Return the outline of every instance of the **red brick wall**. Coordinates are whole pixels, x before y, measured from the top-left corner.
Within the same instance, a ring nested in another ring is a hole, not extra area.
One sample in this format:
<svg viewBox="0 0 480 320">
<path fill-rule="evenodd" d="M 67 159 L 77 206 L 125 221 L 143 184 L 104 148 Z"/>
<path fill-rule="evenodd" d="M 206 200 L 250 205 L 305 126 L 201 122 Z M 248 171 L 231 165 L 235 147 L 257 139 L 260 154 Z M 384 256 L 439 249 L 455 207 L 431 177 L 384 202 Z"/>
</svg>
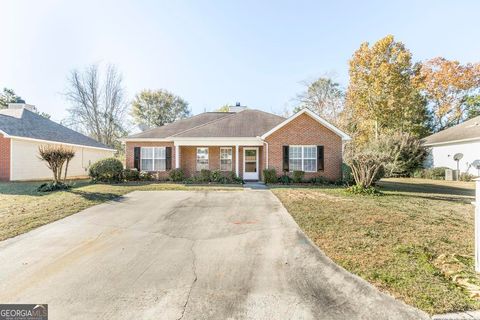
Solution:
<svg viewBox="0 0 480 320">
<path fill-rule="evenodd" d="M 172 142 L 126 142 L 126 168 L 130 169 L 134 169 L 134 147 L 172 147 L 172 168 L 175 168 L 175 147 Z M 168 171 L 161 171 L 163 172 L 158 172 L 159 178 L 162 179 L 168 178 Z"/>
<path fill-rule="evenodd" d="M 268 167 L 276 169 L 278 175 L 282 174 L 283 168 L 283 145 L 324 145 L 324 170 L 318 172 L 305 174 L 306 179 L 317 176 L 322 176 L 331 180 L 337 180 L 341 178 L 342 150 L 342 138 L 306 114 L 302 114 L 266 138 L 269 150 Z"/>
<path fill-rule="evenodd" d="M 10 139 L 8 138 L 4 138 L 3 135 L 0 135 L 0 181 L 9 181 L 10 179 L 10 156 L 11 158 L 10 149 Z"/>
<path fill-rule="evenodd" d="M 190 177 L 196 174 L 196 152 L 197 146 L 180 146 L 181 163 L 180 167 L 184 170 L 187 177 Z M 235 146 L 209 146 L 209 170 L 220 170 L 220 147 L 232 147 L 232 171 L 236 172 L 235 171 Z"/>
</svg>

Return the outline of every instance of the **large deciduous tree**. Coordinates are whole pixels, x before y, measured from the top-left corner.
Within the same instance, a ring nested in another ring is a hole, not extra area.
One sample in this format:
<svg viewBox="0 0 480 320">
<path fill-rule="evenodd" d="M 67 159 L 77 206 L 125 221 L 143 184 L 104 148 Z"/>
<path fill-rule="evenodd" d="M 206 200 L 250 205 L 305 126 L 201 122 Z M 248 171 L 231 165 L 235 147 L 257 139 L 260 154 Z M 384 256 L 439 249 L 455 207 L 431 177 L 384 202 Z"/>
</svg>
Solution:
<svg viewBox="0 0 480 320">
<path fill-rule="evenodd" d="M 143 90 L 135 96 L 135 98 L 132 104 L 132 115 L 135 123 L 142 126 L 152 127 L 164 125 L 189 116 L 190 112 L 187 102 L 180 97 L 172 93 L 165 90 Z"/>
<path fill-rule="evenodd" d="M 473 114 L 475 114 L 476 102 L 474 95 L 480 93 L 480 63 L 470 63 L 463 65 L 456 61 L 452 61 L 439 57 L 423 62 L 419 73 L 416 78 L 416 83 L 428 101 L 428 105 L 432 112 L 433 124 L 434 131 L 439 131 L 451 126 L 455 125 L 465 120 L 469 117 L 470 110 L 473 109 Z"/>
<path fill-rule="evenodd" d="M 349 63 L 349 70 L 350 80 L 346 97 L 346 112 L 352 120 L 352 131 L 356 131 L 356 137 L 361 141 L 367 141 L 372 138 L 378 138 L 380 134 L 395 131 L 407 132 L 420 136 L 424 135 L 427 130 L 428 115 L 425 101 L 415 86 L 413 80 L 418 68 L 413 65 L 411 54 L 401 42 L 395 41 L 393 36 L 389 35 L 381 39 L 371 46 L 367 43 L 363 43 L 353 56 Z"/>
<path fill-rule="evenodd" d="M 299 101 L 299 105 L 295 108 L 294 113 L 304 108 L 307 108 L 313 111 L 323 118 L 335 125 L 339 125 L 341 117 L 340 116 L 343 110 L 344 104 L 344 93 L 339 84 L 326 77 L 322 77 L 312 82 L 303 82 L 307 89 L 298 95 L 297 96 L 297 100 Z"/>
<path fill-rule="evenodd" d="M 94 64 L 81 71 L 77 70 L 73 70 L 68 77 L 68 88 L 65 93 L 67 100 L 71 102 L 72 106 L 68 109 L 69 117 L 66 123 L 78 130 L 82 131 L 93 138 L 109 146 L 118 147 L 117 139 L 127 134 L 125 118 L 128 106 L 125 99 L 125 90 L 122 84 L 122 76 L 114 65 L 107 65 L 103 71 L 98 64 Z"/>
</svg>

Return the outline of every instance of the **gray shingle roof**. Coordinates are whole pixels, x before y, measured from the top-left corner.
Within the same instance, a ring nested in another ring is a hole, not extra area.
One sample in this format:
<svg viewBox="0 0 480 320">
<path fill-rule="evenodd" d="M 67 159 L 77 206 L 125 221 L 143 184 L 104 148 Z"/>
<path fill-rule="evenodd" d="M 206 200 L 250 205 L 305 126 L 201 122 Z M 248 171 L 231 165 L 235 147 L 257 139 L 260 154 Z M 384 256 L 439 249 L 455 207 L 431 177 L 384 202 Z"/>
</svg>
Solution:
<svg viewBox="0 0 480 320">
<path fill-rule="evenodd" d="M 210 122 L 216 120 L 226 117 L 232 114 L 228 112 L 207 112 L 189 118 L 178 120 L 172 123 L 158 127 L 150 129 L 140 133 L 128 136 L 127 139 L 132 138 L 140 138 L 144 139 L 155 138 L 166 138 L 184 131 Z"/>
<path fill-rule="evenodd" d="M 446 143 L 451 141 L 455 141 L 469 139 L 480 139 L 480 116 L 476 116 L 478 117 L 473 118 L 455 126 L 441 131 L 426 137 L 423 141 L 425 145 L 435 144 L 440 143 Z"/>
<path fill-rule="evenodd" d="M 181 137 L 185 138 L 192 137 L 255 137 L 260 136 L 285 120 L 285 118 L 262 111 L 250 109 L 245 110 L 237 113 L 225 112 L 208 112 L 200 114 L 190 118 L 179 120 L 173 123 L 145 131 L 141 133 L 129 136 L 127 139 L 141 138 L 142 139 L 159 139 L 171 137 Z"/>
<path fill-rule="evenodd" d="M 201 126 L 196 127 L 175 135 L 175 137 L 255 137 L 260 136 L 276 126 L 285 120 L 283 117 L 257 110 L 247 109 L 246 110 L 239 112 Z"/>
<path fill-rule="evenodd" d="M 15 136 L 20 137 L 59 142 L 86 146 L 90 147 L 105 148 L 111 149 L 111 148 L 93 139 L 50 120 L 36 113 L 24 108 L 20 109 L 4 109 L 0 110 L 0 130 L 11 136 Z"/>
</svg>

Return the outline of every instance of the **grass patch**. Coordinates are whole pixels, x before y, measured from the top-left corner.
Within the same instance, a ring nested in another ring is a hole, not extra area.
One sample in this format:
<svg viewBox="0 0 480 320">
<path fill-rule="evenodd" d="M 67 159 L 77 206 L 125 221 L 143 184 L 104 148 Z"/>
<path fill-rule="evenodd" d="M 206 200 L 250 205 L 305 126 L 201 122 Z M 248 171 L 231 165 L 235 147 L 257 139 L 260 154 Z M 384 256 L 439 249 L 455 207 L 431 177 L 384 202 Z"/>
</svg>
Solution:
<svg viewBox="0 0 480 320">
<path fill-rule="evenodd" d="M 76 181 L 74 186 L 70 189 L 46 193 L 38 192 L 37 188 L 43 182 L 22 182 L 0 183 L 0 241 L 26 232 L 35 228 L 73 214 L 94 205 L 117 198 L 132 191 L 167 190 L 237 190 L 238 188 L 215 186 L 200 186 L 192 187 L 178 184 L 156 183 L 135 183 L 137 182 L 118 184 L 91 184 L 87 181 Z"/>
<path fill-rule="evenodd" d="M 471 204 L 474 192 L 472 183 L 453 182 L 419 179 L 386 179 L 379 184 L 384 196 L 378 197 L 348 194 L 341 188 L 278 188 L 272 190 L 286 207 L 300 226 L 317 245 L 331 258 L 343 267 L 367 280 L 380 289 L 402 300 L 431 314 L 479 309 L 480 301 L 474 297 L 479 278 L 473 271 L 474 257 L 474 208 Z"/>
</svg>

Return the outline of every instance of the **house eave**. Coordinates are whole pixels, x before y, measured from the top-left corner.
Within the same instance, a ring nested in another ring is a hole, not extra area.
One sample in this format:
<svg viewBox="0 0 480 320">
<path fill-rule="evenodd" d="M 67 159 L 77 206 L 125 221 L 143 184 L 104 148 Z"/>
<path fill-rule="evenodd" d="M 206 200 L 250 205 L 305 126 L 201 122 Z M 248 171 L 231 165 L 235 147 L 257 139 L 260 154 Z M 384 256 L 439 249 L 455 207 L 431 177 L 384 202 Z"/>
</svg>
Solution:
<svg viewBox="0 0 480 320">
<path fill-rule="evenodd" d="M 423 145 L 427 147 L 440 146 L 445 145 L 449 145 L 459 143 L 472 142 L 476 141 L 480 141 L 480 137 L 476 137 L 472 138 L 462 139 L 457 140 L 445 141 L 433 143 L 424 143 Z"/>
</svg>

